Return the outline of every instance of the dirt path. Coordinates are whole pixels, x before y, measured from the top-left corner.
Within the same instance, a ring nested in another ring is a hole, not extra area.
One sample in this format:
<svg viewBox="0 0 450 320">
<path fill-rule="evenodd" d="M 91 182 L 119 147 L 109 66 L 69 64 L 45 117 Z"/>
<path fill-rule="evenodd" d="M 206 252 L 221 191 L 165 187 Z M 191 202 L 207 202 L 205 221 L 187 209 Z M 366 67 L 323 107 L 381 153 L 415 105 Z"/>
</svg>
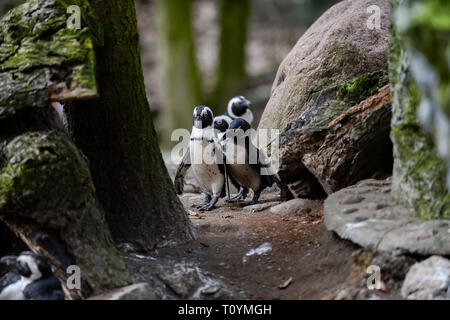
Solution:
<svg viewBox="0 0 450 320">
<path fill-rule="evenodd" d="M 193 245 L 188 249 L 189 257 L 197 260 L 202 268 L 224 277 L 228 283 L 243 291 L 253 299 L 332 299 L 344 289 L 360 293 L 357 298 L 399 298 L 398 290 L 384 293 L 380 291 L 370 292 L 363 288 L 365 266 L 355 266 L 353 255 L 359 248 L 348 241 L 339 240 L 333 233 L 327 231 L 323 222 L 323 206 L 320 202 L 310 213 L 300 216 L 285 216 L 272 214 L 269 209 L 254 213 L 245 212 L 239 204 L 231 205 L 220 201 L 216 209 L 210 212 L 199 212 L 190 206 L 202 200 L 185 197 L 182 200 L 198 233 L 197 245 Z M 267 242 L 271 244 L 272 250 L 264 254 L 246 257 L 246 262 L 242 261 L 247 252 Z M 262 202 L 278 200 L 277 194 L 267 194 L 262 197 Z M 282 289 L 278 287 L 283 284 L 288 287 Z M 345 293 L 343 297 L 348 298 Z"/>
</svg>

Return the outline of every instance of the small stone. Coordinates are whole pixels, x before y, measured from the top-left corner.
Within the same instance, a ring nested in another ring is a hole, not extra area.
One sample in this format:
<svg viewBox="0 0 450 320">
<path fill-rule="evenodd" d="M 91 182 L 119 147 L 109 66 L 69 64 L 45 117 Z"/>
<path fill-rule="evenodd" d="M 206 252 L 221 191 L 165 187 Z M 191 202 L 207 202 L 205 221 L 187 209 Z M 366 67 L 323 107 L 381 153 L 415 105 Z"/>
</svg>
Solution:
<svg viewBox="0 0 450 320">
<path fill-rule="evenodd" d="M 440 256 L 433 256 L 419 263 L 414 264 L 409 271 L 406 276 L 401 289 L 401 293 L 404 298 L 416 300 L 446 299 L 450 299 L 450 261 Z"/>
<path fill-rule="evenodd" d="M 364 201 L 364 197 L 357 195 L 347 195 L 342 199 L 340 203 L 343 204 L 353 204 L 360 203 L 363 199 Z"/>
<path fill-rule="evenodd" d="M 208 295 L 214 294 L 218 292 L 220 289 L 220 287 L 215 285 L 216 286 L 211 286 L 205 289 L 201 290 L 201 294 Z"/>
<path fill-rule="evenodd" d="M 302 214 L 307 213 L 311 211 L 311 207 L 314 205 L 314 201 L 306 199 L 292 199 L 292 200 L 285 202 L 282 203 L 275 206 L 270 209 L 270 212 L 274 214 L 290 214 L 288 215 Z"/>
<path fill-rule="evenodd" d="M 285 289 L 292 283 L 293 279 L 291 276 L 290 278 L 283 283 L 278 286 L 279 289 Z"/>
</svg>

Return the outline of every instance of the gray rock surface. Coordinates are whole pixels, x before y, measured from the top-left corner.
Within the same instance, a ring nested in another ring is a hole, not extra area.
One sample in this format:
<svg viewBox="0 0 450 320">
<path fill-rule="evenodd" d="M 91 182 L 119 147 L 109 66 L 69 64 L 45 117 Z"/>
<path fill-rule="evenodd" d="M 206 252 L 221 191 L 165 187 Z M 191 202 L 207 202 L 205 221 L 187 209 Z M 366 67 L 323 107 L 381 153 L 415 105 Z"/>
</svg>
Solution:
<svg viewBox="0 0 450 320">
<path fill-rule="evenodd" d="M 144 282 L 148 283 L 152 291 L 157 299 L 168 300 L 172 300 L 185 299 L 189 300 L 232 299 L 245 299 L 245 294 L 228 285 L 221 277 L 199 267 L 195 262 L 174 258 L 159 257 L 156 251 L 155 256 L 143 255 L 129 252 L 124 255 L 124 260 L 136 283 Z"/>
<path fill-rule="evenodd" d="M 423 221 L 412 216 L 409 210 L 395 202 L 390 193 L 385 192 L 391 188 L 391 179 L 384 180 L 364 180 L 356 185 L 343 189 L 329 196 L 325 201 L 324 210 L 325 224 L 328 230 L 334 231 L 342 238 L 347 239 L 367 249 L 374 249 L 379 251 L 392 252 L 397 250 L 426 256 L 433 255 L 450 255 L 450 220 L 437 220 Z M 364 198 L 359 203 L 342 203 L 342 200 L 350 196 L 360 196 Z M 373 208 L 376 203 L 378 209 Z"/>
<path fill-rule="evenodd" d="M 439 256 L 433 256 L 425 260 L 412 266 L 405 279 L 402 286 L 401 293 L 404 298 L 418 300 L 445 299 L 450 301 L 450 262 L 449 260 Z"/>
</svg>

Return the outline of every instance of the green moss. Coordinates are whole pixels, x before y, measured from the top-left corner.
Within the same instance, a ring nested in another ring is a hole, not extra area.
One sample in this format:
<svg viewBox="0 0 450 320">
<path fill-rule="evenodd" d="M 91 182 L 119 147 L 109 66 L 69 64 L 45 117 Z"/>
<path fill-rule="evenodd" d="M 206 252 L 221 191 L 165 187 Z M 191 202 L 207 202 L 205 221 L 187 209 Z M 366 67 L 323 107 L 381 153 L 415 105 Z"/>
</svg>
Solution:
<svg viewBox="0 0 450 320">
<path fill-rule="evenodd" d="M 417 111 L 422 92 L 419 86 L 413 81 L 410 64 L 411 51 L 400 38 L 393 22 L 390 32 L 389 71 L 392 98 L 393 112 L 391 136 L 394 146 L 394 162 L 393 195 L 398 201 L 411 209 L 412 214 L 425 219 L 450 218 L 450 195 L 446 187 L 445 178 L 445 163 L 438 156 L 432 138 L 422 130 L 417 117 Z M 394 8 L 398 5 L 399 1 L 394 1 Z"/>
<path fill-rule="evenodd" d="M 337 99 L 341 105 L 355 105 L 375 94 L 379 89 L 388 83 L 388 77 L 387 72 L 383 71 L 380 71 L 369 74 L 365 74 L 355 79 L 349 81 L 339 86 L 337 93 Z"/>
<path fill-rule="evenodd" d="M 96 64 L 92 40 L 88 29 L 72 30 L 66 27 L 67 16 L 63 6 L 55 4 L 55 0 L 31 0 L 26 3 L 12 10 L 5 16 L 0 25 L 0 85 L 2 89 L 0 93 L 0 118 L 4 118 L 14 113 L 25 106 L 47 106 L 49 101 L 49 89 L 56 84 L 60 85 L 64 82 L 65 89 L 53 93 L 62 101 L 98 96 L 95 69 Z"/>
<path fill-rule="evenodd" d="M 126 285 L 131 282 L 124 264 L 118 251 L 115 247 L 106 224 L 104 214 L 95 197 L 95 191 L 88 168 L 82 156 L 71 142 L 63 136 L 54 132 L 31 132 L 17 137 L 8 143 L 2 150 L 2 155 L 5 160 L 4 165 L 0 171 L 0 214 L 6 219 L 22 219 L 24 227 L 28 221 L 58 232 L 60 237 L 65 243 L 68 251 L 75 259 L 76 263 L 81 269 L 83 279 L 90 288 L 83 288 L 83 292 L 92 292 L 99 293 L 107 289 Z"/>
</svg>

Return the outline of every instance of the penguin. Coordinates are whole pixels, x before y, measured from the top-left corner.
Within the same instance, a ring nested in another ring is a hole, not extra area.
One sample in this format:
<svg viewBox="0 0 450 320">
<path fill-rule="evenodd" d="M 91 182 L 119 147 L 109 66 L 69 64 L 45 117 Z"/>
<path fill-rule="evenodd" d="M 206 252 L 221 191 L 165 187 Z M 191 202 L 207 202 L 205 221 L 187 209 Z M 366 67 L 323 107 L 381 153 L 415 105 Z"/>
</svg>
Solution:
<svg viewBox="0 0 450 320">
<path fill-rule="evenodd" d="M 226 132 L 226 131 L 229 127 L 233 119 L 230 117 L 226 115 L 222 115 L 214 118 L 214 129 L 217 130 L 218 138 L 220 138 L 220 136 L 219 135 Z"/>
<path fill-rule="evenodd" d="M 9 268 L 12 272 L 8 273 L 0 284 L 0 300 L 64 300 L 65 298 L 59 280 L 52 274 L 49 266 L 42 257 L 26 250 L 18 256 L 6 256 L 0 259 L 0 264 Z"/>
<path fill-rule="evenodd" d="M 227 111 L 222 115 L 215 117 L 213 121 L 217 139 L 221 139 L 233 120 L 238 117 L 242 117 L 251 124 L 253 120 L 253 114 L 249 107 L 251 106 L 251 102 L 242 96 L 237 96 L 230 100 L 227 107 Z M 175 174 L 174 185 L 176 193 L 180 195 L 183 193 L 184 187 L 184 179 L 190 166 L 190 152 L 187 152 L 179 165 Z M 235 199 L 229 199 L 234 201 L 241 200 L 245 200 L 246 195 L 246 191 L 241 188 L 235 181 L 231 181 L 235 185 L 239 192 Z"/>
<path fill-rule="evenodd" d="M 257 203 L 261 193 L 266 187 L 272 186 L 275 181 L 275 177 L 270 171 L 270 165 L 266 165 L 261 162 L 263 156 L 262 152 L 252 144 L 250 137 L 250 124 L 242 118 L 238 118 L 233 120 L 224 137 L 226 164 L 228 175 L 236 181 L 242 188 L 237 196 L 232 198 L 236 200 L 242 200 L 243 196 L 245 200 L 246 193 L 250 188 L 254 194 L 250 204 Z M 233 150 L 230 152 L 230 147 Z M 261 174 L 265 172 L 266 174 Z"/>
<path fill-rule="evenodd" d="M 225 115 L 229 117 L 233 120 L 239 118 L 241 118 L 245 120 L 251 125 L 253 121 L 254 117 L 252 111 L 250 110 L 251 102 L 248 100 L 243 96 L 236 96 L 229 101 Z"/>
<path fill-rule="evenodd" d="M 193 175 L 202 190 L 205 197 L 204 202 L 193 206 L 201 211 L 210 211 L 221 197 L 225 196 L 225 190 L 224 186 L 225 180 L 224 167 L 223 162 L 219 161 L 214 151 L 218 150 L 216 144 L 216 137 L 213 122 L 214 116 L 210 108 L 206 106 L 198 106 L 194 109 L 193 116 L 193 125 L 189 145 L 189 153 Z"/>
</svg>

